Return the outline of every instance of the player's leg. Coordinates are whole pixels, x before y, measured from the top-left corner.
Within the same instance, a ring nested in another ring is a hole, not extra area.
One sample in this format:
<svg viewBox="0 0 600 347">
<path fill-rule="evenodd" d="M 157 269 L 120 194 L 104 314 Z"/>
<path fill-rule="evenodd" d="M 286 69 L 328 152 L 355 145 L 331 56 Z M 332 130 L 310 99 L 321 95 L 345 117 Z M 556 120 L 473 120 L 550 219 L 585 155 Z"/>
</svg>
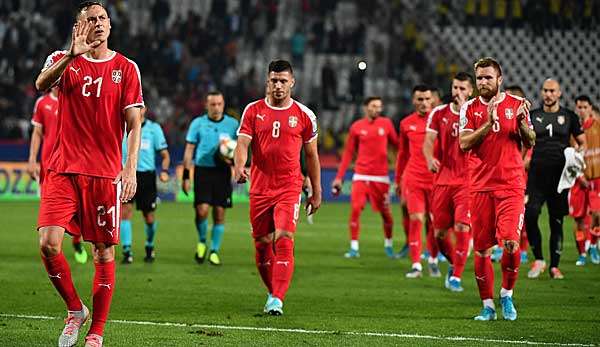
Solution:
<svg viewBox="0 0 600 347">
<path fill-rule="evenodd" d="M 84 264 L 87 262 L 88 255 L 86 250 L 82 243 L 82 239 L 80 235 L 76 235 L 72 237 L 72 244 L 74 251 L 74 257 L 77 263 Z"/>
<path fill-rule="evenodd" d="M 208 220 L 209 210 L 212 203 L 213 189 L 214 184 L 213 179 L 214 174 L 212 171 L 196 166 L 194 172 L 194 198 L 195 220 L 195 224 L 198 236 L 198 241 L 195 254 L 195 258 L 198 263 L 203 263 L 206 257 L 208 249 L 206 244 L 208 229 Z"/>
<path fill-rule="evenodd" d="M 579 256 L 576 265 L 581 266 L 585 265 L 586 261 L 585 241 L 587 230 L 589 225 L 586 221 L 586 217 L 588 217 L 588 211 L 587 194 L 577 181 L 576 184 L 570 189 L 569 196 L 569 211 L 575 222 L 575 227 L 574 232 L 576 248 Z"/>
<path fill-rule="evenodd" d="M 545 201 L 545 193 L 542 189 L 538 189 L 533 180 L 529 180 L 528 183 L 527 198 L 527 202 L 525 206 L 525 228 L 528 230 L 527 235 L 531 249 L 535 259 L 528 273 L 528 278 L 537 278 L 546 270 L 546 263 L 543 257 L 542 246 L 542 237 L 538 222 L 538 221 L 542 206 Z"/>
<path fill-rule="evenodd" d="M 564 216 L 568 214 L 568 191 L 564 191 L 560 194 L 554 192 L 550 193 L 547 202 L 549 218 L 550 234 L 550 276 L 554 279 L 563 279 L 564 277 L 559 269 L 559 265 L 562 251 L 564 238 L 563 233 L 563 222 Z"/>
<path fill-rule="evenodd" d="M 454 248 L 454 252 L 452 257 L 453 265 L 453 272 L 449 280 L 449 286 L 452 291 L 461 291 L 462 274 L 463 274 L 469 251 L 469 247 L 471 239 L 471 220 L 469 202 L 469 190 L 465 187 L 456 187 L 453 192 L 454 216 L 454 229 L 453 227 L 455 241 Z"/>
<path fill-rule="evenodd" d="M 219 255 L 220 250 L 225 229 L 224 223 L 225 219 L 225 208 L 221 206 L 213 206 L 212 214 L 213 220 L 213 227 L 211 233 L 211 242 L 210 247 L 209 260 L 210 264 L 215 265 L 221 265 L 221 261 Z"/>
<path fill-rule="evenodd" d="M 158 224 L 155 217 L 155 210 L 147 210 L 142 212 L 145 224 L 145 229 L 144 227 L 146 237 L 145 246 L 145 256 L 144 261 L 149 263 L 154 262 L 155 258 L 154 243 Z"/>
<path fill-rule="evenodd" d="M 447 288 L 449 287 L 449 280 L 452 275 L 454 262 L 453 257 L 454 248 L 451 242 L 451 238 L 448 231 L 452 226 L 453 223 L 452 212 L 454 205 L 452 198 L 453 189 L 448 186 L 434 186 L 432 193 L 431 214 L 431 220 L 434 230 L 434 240 L 439 250 L 448 261 L 450 265 L 448 273 L 445 283 Z"/>
<path fill-rule="evenodd" d="M 92 321 L 87 335 L 85 340 L 94 339 L 102 341 L 102 337 L 104 333 L 104 329 L 110 309 L 113 293 L 115 286 L 115 261 L 114 263 L 115 247 L 112 245 L 108 246 L 103 243 L 95 243 L 92 247 L 95 270 L 93 281 L 92 295 L 93 301 Z"/>
<path fill-rule="evenodd" d="M 407 256 L 409 252 L 408 237 L 410 221 L 409 216 L 407 205 L 404 197 L 400 196 L 400 205 L 402 216 L 402 222 L 403 230 L 405 237 L 405 241 L 404 245 L 401 250 L 397 253 L 396 257 L 403 258 Z"/>
<path fill-rule="evenodd" d="M 393 219 L 390 204 L 390 200 L 389 191 L 390 185 L 386 183 L 374 182 L 370 182 L 369 186 L 372 188 L 368 190 L 369 200 L 374 211 L 380 213 L 382 218 L 384 235 L 384 251 L 389 258 L 394 258 L 393 243 Z"/>
<path fill-rule="evenodd" d="M 273 209 L 270 200 L 257 198 L 250 196 L 250 219 L 255 248 L 255 262 L 262 281 L 268 290 L 267 301 L 264 308 L 264 312 L 267 313 L 267 307 L 272 300 L 272 294 L 273 290 L 272 281 L 272 269 L 274 262 L 273 237 L 275 229 L 273 218 Z"/>
<path fill-rule="evenodd" d="M 591 188 L 589 196 L 589 200 L 591 216 L 591 221 L 589 231 L 589 249 L 590 259 L 593 264 L 600 264 L 600 254 L 598 248 L 598 239 L 600 235 L 600 188 L 597 180 L 593 180 L 591 183 Z"/>
<path fill-rule="evenodd" d="M 138 189 L 136 193 L 136 208 L 142 212 L 145 224 L 144 229 L 146 238 L 145 245 L 145 253 L 144 262 L 153 262 L 155 259 L 154 242 L 157 230 L 158 224 L 155 218 L 155 212 L 157 205 L 157 188 L 156 181 L 157 179 L 155 171 L 149 172 L 138 172 Z"/>
<path fill-rule="evenodd" d="M 409 250 L 412 266 L 411 264 L 411 269 L 406 275 L 407 278 L 417 278 L 422 276 L 422 265 L 420 261 L 421 257 L 422 243 L 422 236 L 423 228 L 426 218 L 426 197 L 423 189 L 405 186 L 405 194 L 407 201 L 407 205 L 409 213 L 409 234 L 408 236 Z"/>
<path fill-rule="evenodd" d="M 123 264 L 129 264 L 133 262 L 132 241 L 132 224 L 131 220 L 133 216 L 133 201 L 130 201 L 121 205 L 122 216 L 120 224 L 121 232 L 121 242 L 123 258 L 122 261 Z"/>
<path fill-rule="evenodd" d="M 474 271 L 480 297 L 483 304 L 483 308 L 478 316 L 473 319 L 478 320 L 496 320 L 496 313 L 493 297 L 494 283 L 494 273 L 491 258 L 492 247 L 497 243 L 495 232 L 495 210 L 491 193 L 485 192 L 473 192 L 471 199 L 470 204 L 474 252 Z"/>
<path fill-rule="evenodd" d="M 360 221 L 360 216 L 366 204 L 369 188 L 366 181 L 353 181 L 351 191 L 351 211 L 349 220 L 350 242 L 350 250 L 343 255 L 347 258 L 357 258 L 360 256 L 359 251 Z"/>
</svg>

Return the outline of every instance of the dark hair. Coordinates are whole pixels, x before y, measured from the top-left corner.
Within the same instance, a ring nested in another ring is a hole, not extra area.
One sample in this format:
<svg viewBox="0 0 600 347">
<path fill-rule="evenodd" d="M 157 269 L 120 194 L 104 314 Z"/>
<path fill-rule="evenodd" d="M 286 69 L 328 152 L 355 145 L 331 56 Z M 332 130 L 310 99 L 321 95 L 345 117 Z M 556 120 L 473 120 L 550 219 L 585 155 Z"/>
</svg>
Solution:
<svg viewBox="0 0 600 347">
<path fill-rule="evenodd" d="M 498 76 L 502 76 L 502 70 L 499 63 L 493 58 L 489 57 L 484 57 L 486 58 L 482 58 L 475 62 L 474 66 L 474 70 L 477 70 L 478 68 L 493 67 L 496 71 L 498 74 Z"/>
<path fill-rule="evenodd" d="M 596 105 L 592 105 L 592 110 L 597 113 L 600 113 L 600 108 Z"/>
<path fill-rule="evenodd" d="M 586 95 L 581 95 L 575 98 L 575 102 L 588 102 L 591 106 L 592 104 L 590 97 Z"/>
<path fill-rule="evenodd" d="M 421 92 L 431 91 L 432 89 L 432 88 L 428 86 L 423 84 L 419 84 L 419 85 L 414 86 L 412 90 L 412 95 L 414 95 L 416 91 Z"/>
<path fill-rule="evenodd" d="M 208 99 L 209 96 L 217 96 L 219 95 L 224 96 L 223 93 L 218 90 L 212 90 L 210 91 L 206 94 L 205 99 Z"/>
<path fill-rule="evenodd" d="M 460 72 L 459 72 L 452 78 L 460 81 L 469 81 L 472 86 L 474 83 L 474 81 L 472 75 L 466 72 L 462 71 Z"/>
<path fill-rule="evenodd" d="M 369 96 L 363 101 L 363 105 L 366 106 L 367 106 L 373 101 L 378 100 L 382 101 L 382 98 L 378 96 Z"/>
<path fill-rule="evenodd" d="M 522 88 L 518 85 L 510 85 L 505 88 L 506 91 L 511 92 L 516 95 L 520 97 L 525 97 L 525 94 Z"/>
<path fill-rule="evenodd" d="M 293 70 L 291 65 L 288 61 L 284 60 L 274 60 L 273 62 L 272 60 L 268 67 L 268 73 L 272 72 L 276 72 L 277 73 L 287 71 L 291 74 L 293 74 Z"/>
<path fill-rule="evenodd" d="M 429 89 L 432 93 L 433 95 L 434 93 L 437 94 L 438 96 L 442 95 L 440 93 L 440 90 L 436 87 L 434 87 L 430 86 Z"/>
<path fill-rule="evenodd" d="M 86 10 L 90 7 L 96 5 L 102 7 L 108 14 L 108 10 L 101 2 L 97 1 L 82 1 L 77 7 L 75 15 L 76 19 L 81 13 L 82 12 Z"/>
</svg>

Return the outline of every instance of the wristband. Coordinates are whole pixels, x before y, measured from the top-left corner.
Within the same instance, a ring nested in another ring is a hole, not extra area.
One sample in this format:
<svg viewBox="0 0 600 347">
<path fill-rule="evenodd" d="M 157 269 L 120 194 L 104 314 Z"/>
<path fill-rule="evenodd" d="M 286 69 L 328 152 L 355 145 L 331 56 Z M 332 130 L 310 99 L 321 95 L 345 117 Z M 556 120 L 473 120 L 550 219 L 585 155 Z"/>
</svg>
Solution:
<svg viewBox="0 0 600 347">
<path fill-rule="evenodd" d="M 184 167 L 183 174 L 183 180 L 187 180 L 190 179 L 190 173 L 189 169 L 185 168 Z"/>
</svg>

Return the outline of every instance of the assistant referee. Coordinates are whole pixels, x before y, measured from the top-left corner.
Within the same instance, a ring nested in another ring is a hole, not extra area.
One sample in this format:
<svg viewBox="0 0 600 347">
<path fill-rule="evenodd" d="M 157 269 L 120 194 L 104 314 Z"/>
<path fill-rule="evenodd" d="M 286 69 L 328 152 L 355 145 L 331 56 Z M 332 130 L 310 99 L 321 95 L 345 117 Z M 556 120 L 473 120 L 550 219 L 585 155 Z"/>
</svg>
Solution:
<svg viewBox="0 0 600 347">
<path fill-rule="evenodd" d="M 576 149 L 585 146 L 585 139 L 579 119 L 573 111 L 560 106 L 561 91 L 559 83 L 553 79 L 546 79 L 543 84 L 541 91 L 543 102 L 543 107 L 532 111 L 530 117 L 536 133 L 536 142 L 529 167 L 526 194 L 525 224 L 531 249 L 535 258 L 535 262 L 528 274 L 528 278 L 537 278 L 547 268 L 542 253 L 541 233 L 538 224 L 538 218 L 543 204 L 547 203 L 550 231 L 550 277 L 562 280 L 563 276 L 558 267 L 562 250 L 563 236 L 563 217 L 568 214 L 568 189 L 558 194 L 557 189 L 565 163 L 564 149 L 569 146 L 571 136 L 577 140 Z"/>
</svg>

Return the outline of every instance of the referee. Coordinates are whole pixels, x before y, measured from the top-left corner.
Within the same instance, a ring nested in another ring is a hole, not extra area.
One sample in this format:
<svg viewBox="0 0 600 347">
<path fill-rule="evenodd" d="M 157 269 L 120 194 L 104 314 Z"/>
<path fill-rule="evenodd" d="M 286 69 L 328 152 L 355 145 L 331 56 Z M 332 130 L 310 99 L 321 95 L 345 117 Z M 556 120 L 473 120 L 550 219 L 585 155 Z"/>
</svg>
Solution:
<svg viewBox="0 0 600 347">
<path fill-rule="evenodd" d="M 232 207 L 231 163 L 227 163 L 219 155 L 219 149 L 220 141 L 226 139 L 237 139 L 237 130 L 240 124 L 236 119 L 224 113 L 224 97 L 221 92 L 215 91 L 207 94 L 205 101 L 207 113 L 195 118 L 191 123 L 187 133 L 183 164 L 184 168 L 182 188 L 186 195 L 190 189 L 190 174 L 189 170 L 194 164 L 194 201 L 196 226 L 199 241 L 196 248 L 195 258 L 198 263 L 203 263 L 207 255 L 208 248 L 207 244 L 208 218 L 209 210 L 212 205 L 212 212 L 213 222 L 211 235 L 210 252 L 208 252 L 208 259 L 211 265 L 221 265 L 221 261 L 218 253 L 221 245 L 224 232 L 225 209 Z"/>
<path fill-rule="evenodd" d="M 538 224 L 538 218 L 543 204 L 547 202 L 550 230 L 550 277 L 562 280 L 563 276 L 558 267 L 562 250 L 563 236 L 563 217 L 568 214 L 568 189 L 558 194 L 557 189 L 565 163 L 564 151 L 570 144 L 571 136 L 576 139 L 577 145 L 576 149 L 585 145 L 585 139 L 579 119 L 573 111 L 560 106 L 559 100 L 561 96 L 560 84 L 555 80 L 549 78 L 543 83 L 541 94 L 543 101 L 543 107 L 534 110 L 529 114 L 536 134 L 536 142 L 529 167 L 526 197 L 525 223 L 529 241 L 535 260 L 534 264 L 528 274 L 528 278 L 537 278 L 547 268 L 542 253 L 541 234 Z"/>
</svg>

